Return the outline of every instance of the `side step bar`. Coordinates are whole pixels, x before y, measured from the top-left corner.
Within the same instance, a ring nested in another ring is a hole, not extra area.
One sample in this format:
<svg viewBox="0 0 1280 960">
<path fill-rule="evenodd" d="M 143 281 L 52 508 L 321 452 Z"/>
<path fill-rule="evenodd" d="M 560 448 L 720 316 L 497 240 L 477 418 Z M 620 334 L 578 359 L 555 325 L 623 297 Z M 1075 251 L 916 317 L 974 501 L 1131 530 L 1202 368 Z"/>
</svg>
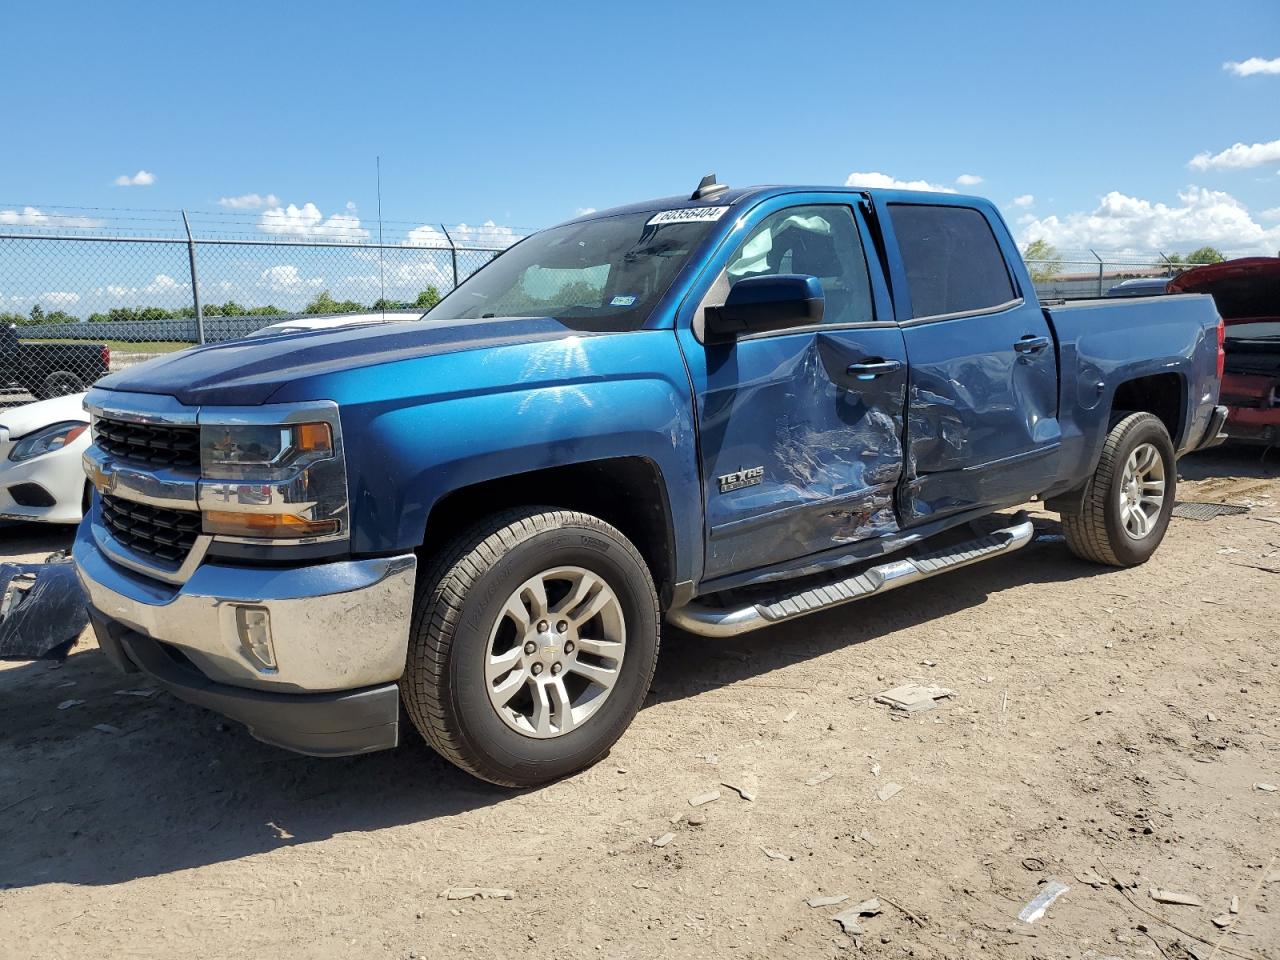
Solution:
<svg viewBox="0 0 1280 960">
<path fill-rule="evenodd" d="M 696 601 L 667 613 L 669 623 L 694 634 L 709 637 L 729 637 L 875 595 L 958 568 L 1017 550 L 1029 543 L 1034 535 L 1034 525 L 1028 519 L 977 539 L 918 556 L 877 565 L 850 577 L 737 608 L 716 606 Z"/>
</svg>

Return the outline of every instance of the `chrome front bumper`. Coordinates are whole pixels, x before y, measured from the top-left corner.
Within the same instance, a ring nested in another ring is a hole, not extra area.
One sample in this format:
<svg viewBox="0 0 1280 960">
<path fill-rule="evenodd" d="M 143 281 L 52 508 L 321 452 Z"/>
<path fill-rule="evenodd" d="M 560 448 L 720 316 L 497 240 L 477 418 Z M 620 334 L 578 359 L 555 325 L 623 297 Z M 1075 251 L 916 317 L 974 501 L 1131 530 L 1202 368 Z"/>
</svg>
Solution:
<svg viewBox="0 0 1280 960">
<path fill-rule="evenodd" d="M 201 564 L 183 584 L 164 583 L 125 568 L 107 558 L 96 541 L 91 516 L 79 528 L 73 550 L 76 566 L 97 616 L 179 649 L 201 673 L 216 683 L 282 693 L 310 693 L 349 690 L 396 681 L 404 670 L 417 562 L 413 554 L 281 568 Z M 241 643 L 236 620 L 237 608 L 244 605 L 267 608 L 276 666 L 265 669 Z"/>
</svg>

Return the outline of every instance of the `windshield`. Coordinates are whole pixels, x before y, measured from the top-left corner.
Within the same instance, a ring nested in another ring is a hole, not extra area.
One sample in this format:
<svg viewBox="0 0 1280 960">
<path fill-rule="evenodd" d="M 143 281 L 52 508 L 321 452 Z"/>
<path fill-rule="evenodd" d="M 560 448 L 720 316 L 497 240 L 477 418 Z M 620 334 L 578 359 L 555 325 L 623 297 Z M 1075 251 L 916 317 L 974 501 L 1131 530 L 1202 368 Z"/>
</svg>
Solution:
<svg viewBox="0 0 1280 960">
<path fill-rule="evenodd" d="M 470 319 L 494 317 L 553 317 L 579 329 L 596 332 L 639 328 L 712 224 L 728 207 L 619 215 L 552 228 L 523 240 L 472 276 L 426 315 L 425 319 Z"/>
</svg>

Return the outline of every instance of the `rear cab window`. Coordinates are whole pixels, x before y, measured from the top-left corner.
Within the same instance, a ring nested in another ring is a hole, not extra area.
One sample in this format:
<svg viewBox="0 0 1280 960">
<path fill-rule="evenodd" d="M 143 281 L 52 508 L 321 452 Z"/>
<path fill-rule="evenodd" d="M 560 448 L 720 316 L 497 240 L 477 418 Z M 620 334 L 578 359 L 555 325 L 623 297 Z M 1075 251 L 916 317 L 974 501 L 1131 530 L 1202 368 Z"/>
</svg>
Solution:
<svg viewBox="0 0 1280 960">
<path fill-rule="evenodd" d="M 981 210 L 962 206 L 892 203 L 888 207 L 892 225 L 906 273 L 912 308 L 912 319 L 960 315 L 988 311 L 1015 302 L 1018 298 L 1005 258 L 989 222 Z"/>
</svg>

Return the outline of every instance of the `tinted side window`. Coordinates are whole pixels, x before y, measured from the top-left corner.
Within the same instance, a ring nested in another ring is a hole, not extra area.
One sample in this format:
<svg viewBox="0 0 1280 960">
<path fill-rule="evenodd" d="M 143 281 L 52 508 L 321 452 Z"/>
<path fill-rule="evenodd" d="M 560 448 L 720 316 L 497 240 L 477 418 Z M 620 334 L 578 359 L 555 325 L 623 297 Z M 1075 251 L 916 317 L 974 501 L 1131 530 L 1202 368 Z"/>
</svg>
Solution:
<svg viewBox="0 0 1280 960">
<path fill-rule="evenodd" d="M 991 228 L 983 214 L 974 208 L 907 204 L 889 204 L 890 215 L 906 270 L 914 318 L 975 311 L 1009 302 L 1016 296 L 1005 261 Z"/>
<path fill-rule="evenodd" d="M 750 232 L 731 258 L 724 277 L 730 284 L 746 277 L 776 274 L 798 274 L 818 277 L 825 299 L 823 322 L 829 324 L 863 322 L 875 319 L 867 264 L 852 211 L 849 207 L 833 205 L 813 205 L 788 208 L 768 217 Z"/>
</svg>

